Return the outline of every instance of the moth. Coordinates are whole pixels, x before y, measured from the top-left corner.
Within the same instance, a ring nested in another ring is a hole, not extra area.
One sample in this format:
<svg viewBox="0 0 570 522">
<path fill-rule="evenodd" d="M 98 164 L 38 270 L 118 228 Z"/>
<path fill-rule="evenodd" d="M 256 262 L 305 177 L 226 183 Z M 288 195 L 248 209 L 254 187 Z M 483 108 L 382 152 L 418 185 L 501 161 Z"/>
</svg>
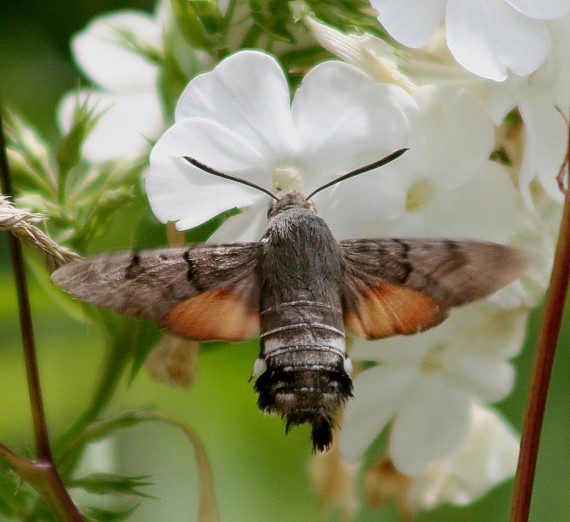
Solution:
<svg viewBox="0 0 570 522">
<path fill-rule="evenodd" d="M 336 417 L 341 407 L 352 395 L 351 364 L 345 348 L 347 334 L 369 339 L 380 339 L 398 334 L 409 335 L 431 328 L 445 319 L 451 308 L 468 303 L 493 293 L 520 275 L 526 264 L 522 251 L 497 244 L 473 241 L 406 239 L 355 239 L 336 241 L 325 221 L 318 216 L 311 198 L 317 192 L 337 182 L 385 164 L 406 151 L 402 149 L 379 161 L 335 179 L 306 197 L 296 190 L 287 190 L 274 194 L 257 186 L 273 198 L 268 213 L 268 225 L 259 242 L 188 246 L 109 255 L 71 262 L 52 273 L 52 280 L 65 291 L 82 301 L 128 315 L 153 320 L 164 330 L 176 335 L 200 341 L 217 340 L 238 341 L 260 337 L 260 352 L 252 370 L 261 411 L 280 415 L 286 421 L 286 432 L 295 425 L 311 424 L 313 451 L 326 451 L 332 443 Z M 250 185 L 247 181 L 217 171 L 187 156 L 189 162 L 212 174 Z"/>
</svg>

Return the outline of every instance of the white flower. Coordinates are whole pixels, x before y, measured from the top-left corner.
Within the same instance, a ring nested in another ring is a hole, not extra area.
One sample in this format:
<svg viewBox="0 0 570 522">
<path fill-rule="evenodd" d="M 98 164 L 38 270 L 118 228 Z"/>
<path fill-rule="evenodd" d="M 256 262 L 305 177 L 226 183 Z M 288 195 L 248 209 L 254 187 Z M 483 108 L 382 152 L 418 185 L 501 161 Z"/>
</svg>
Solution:
<svg viewBox="0 0 570 522">
<path fill-rule="evenodd" d="M 468 435 L 458 450 L 446 459 L 428 463 L 419 475 L 413 476 L 406 475 L 395 469 L 389 457 L 384 456 L 366 470 L 364 477 L 364 490 L 367 504 L 374 507 L 380 507 L 394 501 L 398 506 L 401 519 L 412 520 L 419 510 L 432 510 L 444 504 L 450 504 L 461 506 L 476 501 L 493 488 L 513 475 L 517 465 L 519 447 L 517 434 L 493 409 L 472 402 L 471 409 L 471 423 Z"/>
<path fill-rule="evenodd" d="M 75 61 L 89 79 L 98 87 L 69 92 L 62 100 L 58 112 L 59 124 L 65 132 L 69 129 L 74 108 L 77 102 L 82 104 L 88 99 L 90 108 L 95 107 L 95 114 L 102 113 L 93 131 L 86 140 L 84 147 L 84 156 L 97 163 L 119 157 L 136 158 L 149 149 L 149 140 L 157 137 L 164 127 L 164 120 L 157 86 L 159 65 L 142 56 L 138 50 L 128 45 L 134 43 L 147 49 L 160 49 L 162 44 L 162 28 L 157 18 L 141 11 L 125 10 L 97 17 L 82 31 L 72 38 L 72 49 Z"/>
<path fill-rule="evenodd" d="M 356 227 L 359 236 L 471 238 L 508 243 L 514 231 L 517 195 L 514 185 L 503 168 L 488 160 L 494 144 L 494 128 L 484 107 L 470 92 L 453 87 L 425 86 L 413 91 L 413 101 L 403 108 L 410 124 L 409 151 L 394 164 L 385 166 L 377 175 L 356 178 L 347 183 L 340 184 L 324 195 L 321 213 L 340 238 L 354 237 Z M 340 209 L 347 206 L 352 209 L 350 222 L 346 221 Z"/>
<path fill-rule="evenodd" d="M 393 83 L 402 87 L 410 92 L 416 87 L 406 76 L 399 72 L 396 55 L 388 43 L 368 33 L 360 34 L 346 34 L 334 28 L 309 17 L 305 17 L 304 21 L 316 40 L 326 49 L 348 63 L 354 65 L 381 83 Z"/>
<path fill-rule="evenodd" d="M 229 209 L 253 207 L 257 210 L 268 207 L 267 195 L 243 185 L 212 176 L 189 164 L 183 157 L 190 156 L 213 168 L 245 178 L 269 189 L 295 188 L 308 192 L 339 175 L 377 160 L 405 144 L 408 132 L 407 121 L 400 106 L 413 103 L 405 92 L 395 86 L 378 84 L 356 68 L 340 62 L 325 62 L 310 70 L 305 77 L 292 102 L 284 73 L 273 57 L 258 51 L 242 51 L 228 57 L 211 72 L 203 74 L 192 80 L 180 98 L 176 111 L 176 124 L 161 137 L 152 151 L 146 188 L 153 211 L 162 222 L 175 221 L 179 230 L 194 227 Z M 216 235 L 216 239 L 247 240 L 259 239 L 265 223 L 265 212 L 245 212 L 232 218 Z M 350 219 L 350 213 L 345 210 L 342 215 Z"/>
<path fill-rule="evenodd" d="M 527 269 L 521 277 L 492 296 L 491 300 L 504 308 L 518 308 L 522 307 L 531 308 L 539 304 L 549 283 L 554 256 L 557 235 L 562 213 L 562 206 L 554 203 L 543 193 L 541 198 L 536 200 L 532 207 L 527 207 L 521 202 L 517 211 L 517 230 L 510 244 L 523 249 L 528 253 L 531 260 Z"/>
<path fill-rule="evenodd" d="M 520 76 L 527 76 L 536 70 L 545 60 L 550 44 L 550 32 L 546 20 L 555 20 L 570 13 L 570 3 L 565 0 L 546 0 L 539 2 L 527 0 L 371 0 L 372 5 L 379 12 L 379 19 L 391 36 L 406 46 L 417 48 L 424 46 L 444 18 L 446 26 L 448 46 L 456 59 L 463 67 L 480 76 L 497 81 L 505 80 L 509 70 Z"/>
<path fill-rule="evenodd" d="M 497 485 L 514 475 L 516 469 L 519 449 L 518 436 L 513 430 L 499 415 L 489 408 L 473 403 L 471 409 L 471 427 L 468 435 L 458 450 L 447 459 L 430 463 L 422 470 L 421 474 L 412 480 L 407 500 L 413 511 L 420 509 L 432 509 L 443 504 L 465 505 L 476 501 Z"/>
<path fill-rule="evenodd" d="M 548 195 L 557 202 L 563 202 L 563 195 L 559 189 L 556 178 L 565 156 L 568 142 L 568 126 L 562 114 L 568 115 L 570 84 L 570 67 L 568 67 L 568 56 L 570 52 L 570 15 L 561 20 L 551 23 L 553 38 L 552 46 L 545 62 L 537 71 L 527 78 L 520 78 L 510 75 L 506 81 L 500 84 L 487 83 L 486 102 L 494 120 L 499 125 L 508 112 L 517 106 L 524 125 L 523 148 L 519 166 L 520 170 L 519 179 L 521 191 L 528 205 L 533 204 L 530 183 L 536 179 Z"/>
<path fill-rule="evenodd" d="M 372 343 L 356 341 L 351 356 L 354 360 L 371 360 L 381 364 L 361 373 L 355 380 L 354 398 L 346 408 L 343 428 L 339 439 L 341 452 L 351 461 L 359 458 L 384 427 L 391 423 L 388 452 L 398 471 L 415 476 L 431 461 L 444 459 L 452 455 L 466 439 L 471 421 L 470 405 L 473 400 L 495 402 L 507 396 L 513 384 L 514 370 L 508 359 L 516 355 L 522 344 L 526 313 L 518 310 L 505 311 L 487 303 L 478 303 L 467 308 L 456 310 L 448 320 L 438 327 L 413 337 L 398 337 Z"/>
</svg>

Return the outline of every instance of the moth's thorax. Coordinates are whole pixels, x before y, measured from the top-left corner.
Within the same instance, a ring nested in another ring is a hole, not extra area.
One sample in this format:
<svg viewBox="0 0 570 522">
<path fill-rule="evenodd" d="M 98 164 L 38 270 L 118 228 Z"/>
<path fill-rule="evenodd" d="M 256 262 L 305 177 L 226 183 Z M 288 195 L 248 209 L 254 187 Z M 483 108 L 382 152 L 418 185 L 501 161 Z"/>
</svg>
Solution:
<svg viewBox="0 0 570 522">
<path fill-rule="evenodd" d="M 316 213 L 316 209 L 312 201 L 306 199 L 305 195 L 294 189 L 289 189 L 278 192 L 277 196 L 278 200 L 273 200 L 268 210 L 268 218 L 271 218 L 280 212 L 286 209 L 295 207 L 305 209 L 312 213 Z"/>
<path fill-rule="evenodd" d="M 261 279 L 263 288 L 261 294 L 261 310 L 265 299 L 270 307 L 275 305 L 276 301 L 291 297 L 298 301 L 301 294 L 305 298 L 313 301 L 334 299 L 339 300 L 338 290 L 342 280 L 343 266 L 340 248 L 326 222 L 315 213 L 313 208 L 292 206 L 283 209 L 272 216 L 261 240 Z"/>
</svg>

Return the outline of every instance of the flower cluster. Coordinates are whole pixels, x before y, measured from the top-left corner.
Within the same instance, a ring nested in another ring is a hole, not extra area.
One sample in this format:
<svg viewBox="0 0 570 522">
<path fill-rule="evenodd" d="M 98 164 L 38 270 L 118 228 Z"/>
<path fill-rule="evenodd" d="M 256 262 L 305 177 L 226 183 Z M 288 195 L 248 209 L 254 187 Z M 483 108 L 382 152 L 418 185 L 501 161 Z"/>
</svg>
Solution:
<svg viewBox="0 0 570 522">
<path fill-rule="evenodd" d="M 338 449 L 348 461 L 357 462 L 386 432 L 384 453 L 368 472 L 385 478 L 387 461 L 391 472 L 407 477 L 400 501 L 406 510 L 431 509 L 444 502 L 460 505 L 471 502 L 514 473 L 518 443 L 509 425 L 487 405 L 508 397 L 516 375 L 512 360 L 522 347 L 527 314 L 545 292 L 562 197 L 555 179 L 566 154 L 567 120 L 570 70 L 565 63 L 570 52 L 570 3 L 560 0 L 535 3 L 522 0 L 370 0 L 383 27 L 396 41 L 411 48 L 403 52 L 392 48 L 375 33 L 351 34 L 305 13 L 299 18 L 315 42 L 337 57 L 309 67 L 294 90 L 290 74 L 268 50 L 238 50 L 221 59 L 192 48 L 165 2 L 153 16 L 128 12 L 97 19 L 72 42 L 76 60 L 97 88 L 68 95 L 61 104 L 62 129 L 70 128 L 76 98 L 102 112 L 83 148 L 92 163 L 144 154 L 157 137 L 143 181 L 153 214 L 163 223 L 174 222 L 178 230 L 189 230 L 220 216 L 223 222 L 209 241 L 258 241 L 266 222 L 267 196 L 251 188 L 209 174 L 185 161 L 186 156 L 274 191 L 291 187 L 307 193 L 339 176 L 372 162 L 403 146 L 410 150 L 395 163 L 340 184 L 315 196 L 316 207 L 338 239 L 365 237 L 404 237 L 488 240 L 531 250 L 537 260 L 524 276 L 485 301 L 454 311 L 446 323 L 411 338 L 398 337 L 375 342 L 354 339 L 350 356 L 357 365 L 354 395 L 344 414 Z M 183 71 L 185 60 L 194 60 L 183 75 L 190 80 L 170 113 L 164 90 L 166 61 Z M 170 61 L 163 59 L 173 37 L 178 43 Z"/>
</svg>

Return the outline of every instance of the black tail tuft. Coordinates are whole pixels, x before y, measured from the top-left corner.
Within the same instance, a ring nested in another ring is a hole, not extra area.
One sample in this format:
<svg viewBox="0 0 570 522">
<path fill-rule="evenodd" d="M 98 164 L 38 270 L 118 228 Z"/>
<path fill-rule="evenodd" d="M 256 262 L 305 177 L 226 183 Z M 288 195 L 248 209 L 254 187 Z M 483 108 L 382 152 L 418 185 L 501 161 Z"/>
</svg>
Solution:
<svg viewBox="0 0 570 522">
<path fill-rule="evenodd" d="M 329 450 L 333 441 L 333 434 L 334 422 L 326 414 L 322 414 L 314 418 L 311 423 L 312 425 L 312 431 L 311 436 L 313 447 L 313 453 L 321 453 Z"/>
<path fill-rule="evenodd" d="M 340 361 L 337 367 L 332 370 L 297 368 L 280 368 L 271 367 L 258 378 L 255 384 L 255 390 L 259 393 L 258 404 L 261 410 L 268 413 L 279 414 L 286 422 L 287 434 L 293 426 L 308 424 L 312 426 L 312 442 L 314 453 L 326 452 L 332 444 L 335 425 L 335 419 L 339 410 L 348 398 L 352 397 L 352 384 Z"/>
</svg>

